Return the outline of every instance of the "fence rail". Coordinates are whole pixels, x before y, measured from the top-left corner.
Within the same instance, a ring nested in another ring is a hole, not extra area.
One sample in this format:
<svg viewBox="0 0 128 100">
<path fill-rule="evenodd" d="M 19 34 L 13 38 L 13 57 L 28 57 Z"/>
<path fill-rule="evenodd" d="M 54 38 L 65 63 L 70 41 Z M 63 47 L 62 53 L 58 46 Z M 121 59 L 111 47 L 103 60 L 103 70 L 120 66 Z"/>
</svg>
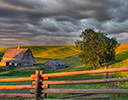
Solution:
<svg viewBox="0 0 128 100">
<path fill-rule="evenodd" d="M 27 78 L 12 78 L 4 79 L 0 79 L 0 82 L 9 82 L 20 81 L 24 81 L 35 80 L 36 76 L 35 78 L 29 77 L 25 77 Z"/>
<path fill-rule="evenodd" d="M 30 94 L 22 93 L 0 93 L 0 98 L 34 98 L 35 97 L 34 94 Z"/>
<path fill-rule="evenodd" d="M 36 87 L 32 85 L 0 85 L 0 90 L 6 90 L 4 89 L 8 90 L 19 89 L 31 89 Z"/>
<path fill-rule="evenodd" d="M 87 94 L 85 93 L 90 94 L 128 94 L 128 89 L 44 89 L 40 91 L 42 92 L 40 93 L 45 94 Z M 33 89 L 30 90 L 31 93 L 35 93 L 35 90 Z"/>
<path fill-rule="evenodd" d="M 44 81 L 39 83 L 45 85 L 50 85 L 63 84 L 88 84 L 101 83 L 115 82 L 121 82 L 128 81 L 128 78 L 115 78 L 117 79 L 114 78 L 110 79 L 98 79 L 90 80 L 86 80 L 72 81 Z M 32 83 L 34 86 L 36 84 L 34 80 Z"/>
<path fill-rule="evenodd" d="M 83 71 L 69 72 L 64 72 L 56 73 L 46 74 L 42 74 L 41 77 L 47 77 L 45 78 L 50 77 L 54 77 L 67 76 L 77 75 L 88 74 L 93 74 L 106 73 L 119 72 L 128 71 L 128 68 L 115 68 L 111 69 L 99 70 L 95 70 Z M 35 74 L 30 76 L 33 78 L 37 77 L 36 76 Z"/>
<path fill-rule="evenodd" d="M 40 71 L 36 70 L 35 74 L 30 77 L 22 78 L 18 78 L 4 79 L 0 79 L 0 82 L 4 82 L 25 81 L 32 81 L 32 84 L 28 85 L 0 85 L 0 90 L 7 90 L 12 89 L 10 90 L 17 89 L 30 89 L 30 93 L 0 93 L 0 98 L 15 98 L 19 97 L 24 98 L 36 98 L 33 100 L 37 100 L 40 98 L 38 97 L 46 98 L 47 94 L 58 94 L 62 93 L 73 94 L 87 94 L 85 95 L 92 94 L 128 94 L 128 89 L 48 89 L 49 87 L 49 85 L 66 84 L 87 84 L 102 83 L 117 82 L 121 82 L 128 81 L 128 78 L 122 78 L 100 79 L 86 80 L 68 81 L 47 81 L 43 79 L 48 79 L 50 77 L 56 77 L 67 76 L 76 75 L 89 74 L 93 74 L 106 73 L 119 72 L 128 71 L 128 68 L 115 68 L 117 69 L 113 69 L 97 70 L 80 71 L 72 72 L 63 72 L 59 73 L 43 74 L 43 71 Z M 97 96 L 96 98 L 98 98 Z"/>
</svg>

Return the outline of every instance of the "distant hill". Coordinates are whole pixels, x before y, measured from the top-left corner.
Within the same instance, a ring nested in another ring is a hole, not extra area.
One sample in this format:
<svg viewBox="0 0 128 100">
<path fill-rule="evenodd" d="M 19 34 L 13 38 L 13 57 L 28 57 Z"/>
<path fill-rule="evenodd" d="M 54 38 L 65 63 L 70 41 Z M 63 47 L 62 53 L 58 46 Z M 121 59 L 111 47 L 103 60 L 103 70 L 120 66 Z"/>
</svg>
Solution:
<svg viewBox="0 0 128 100">
<path fill-rule="evenodd" d="M 125 51 L 128 51 L 128 44 L 121 44 L 119 48 L 118 46 L 118 49 L 116 53 L 117 54 L 121 53 Z"/>
<path fill-rule="evenodd" d="M 58 59 L 62 59 L 66 57 L 72 56 L 78 54 L 78 50 L 76 49 L 75 45 L 59 45 L 57 46 L 21 46 L 21 48 L 29 48 L 32 52 L 34 56 L 34 57 L 39 58 L 43 58 Z M 12 48 L 18 48 L 16 46 L 14 47 L 6 47 L 0 48 L 0 51 L 1 55 L 5 53 L 7 50 L 7 49 Z"/>
<path fill-rule="evenodd" d="M 75 45 L 57 45 L 55 46 L 21 46 L 21 48 L 29 48 L 32 52 L 34 56 L 34 57 L 39 58 L 43 58 L 58 59 L 62 59 L 66 57 L 72 56 L 77 54 L 80 52 L 76 49 Z M 125 51 L 128 51 L 128 44 L 121 44 L 119 48 L 118 46 L 117 54 L 121 53 Z M 6 49 L 13 48 L 17 48 L 16 46 L 14 47 L 6 47 L 0 48 L 0 56 L 1 56 L 8 50 Z"/>
</svg>

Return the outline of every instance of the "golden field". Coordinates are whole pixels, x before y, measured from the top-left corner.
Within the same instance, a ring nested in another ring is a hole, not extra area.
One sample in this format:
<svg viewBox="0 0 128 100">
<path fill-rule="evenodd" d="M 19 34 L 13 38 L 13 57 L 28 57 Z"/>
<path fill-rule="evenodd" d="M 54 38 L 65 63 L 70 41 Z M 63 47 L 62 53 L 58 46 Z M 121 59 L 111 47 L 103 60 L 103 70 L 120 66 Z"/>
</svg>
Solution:
<svg viewBox="0 0 128 100">
<path fill-rule="evenodd" d="M 121 52 L 128 51 L 128 44 L 121 44 L 120 47 L 119 46 L 116 52 L 116 54 L 123 53 Z"/>
</svg>

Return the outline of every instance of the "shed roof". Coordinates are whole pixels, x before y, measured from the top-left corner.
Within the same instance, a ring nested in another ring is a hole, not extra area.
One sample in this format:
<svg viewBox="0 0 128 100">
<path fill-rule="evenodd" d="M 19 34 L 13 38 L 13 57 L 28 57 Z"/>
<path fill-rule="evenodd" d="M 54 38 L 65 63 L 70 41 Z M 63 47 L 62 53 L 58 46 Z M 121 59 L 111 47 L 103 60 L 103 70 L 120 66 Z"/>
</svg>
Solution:
<svg viewBox="0 0 128 100">
<path fill-rule="evenodd" d="M 55 65 L 65 65 L 65 63 L 64 63 L 60 60 L 56 60 L 58 61 L 49 61 L 51 62 Z"/>
</svg>

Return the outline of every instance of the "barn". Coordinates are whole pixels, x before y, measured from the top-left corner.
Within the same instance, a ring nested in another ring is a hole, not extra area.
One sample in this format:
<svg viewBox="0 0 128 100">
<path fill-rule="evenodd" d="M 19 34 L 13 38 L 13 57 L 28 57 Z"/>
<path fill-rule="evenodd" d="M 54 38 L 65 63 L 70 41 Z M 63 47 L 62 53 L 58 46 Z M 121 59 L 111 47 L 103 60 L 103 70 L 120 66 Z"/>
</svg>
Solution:
<svg viewBox="0 0 128 100">
<path fill-rule="evenodd" d="M 66 64 L 61 61 L 62 60 L 58 60 L 56 61 L 48 61 L 45 65 L 45 69 L 48 70 L 56 70 L 64 68 L 66 68 Z"/>
<path fill-rule="evenodd" d="M 10 49 L 8 49 L 2 58 L 1 63 L 0 61 L 0 66 L 32 66 L 34 62 L 34 58 L 31 51 L 29 50 L 31 49 L 25 48 L 20 48 L 18 45 L 18 48 Z"/>
</svg>

